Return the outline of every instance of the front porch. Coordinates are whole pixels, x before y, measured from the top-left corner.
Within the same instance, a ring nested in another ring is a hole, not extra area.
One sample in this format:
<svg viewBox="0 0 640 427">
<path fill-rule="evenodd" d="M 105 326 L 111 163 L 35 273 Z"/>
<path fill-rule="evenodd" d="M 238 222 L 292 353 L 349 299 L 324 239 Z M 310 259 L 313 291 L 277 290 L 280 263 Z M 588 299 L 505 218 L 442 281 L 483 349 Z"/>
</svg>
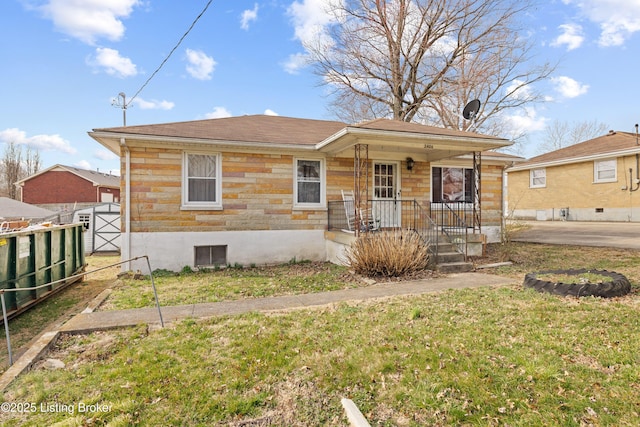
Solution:
<svg viewBox="0 0 640 427">
<path fill-rule="evenodd" d="M 425 243 L 429 245 L 433 264 L 447 264 L 459 266 L 465 264 L 468 256 L 477 256 L 483 253 L 486 240 L 474 218 L 476 218 L 472 204 L 464 202 L 443 203 L 419 202 L 415 200 L 368 200 L 360 205 L 369 206 L 361 209 L 346 201 L 328 201 L 328 222 L 325 237 L 329 261 L 342 263 L 343 253 L 359 234 L 389 231 L 407 231 L 417 233 Z"/>
</svg>

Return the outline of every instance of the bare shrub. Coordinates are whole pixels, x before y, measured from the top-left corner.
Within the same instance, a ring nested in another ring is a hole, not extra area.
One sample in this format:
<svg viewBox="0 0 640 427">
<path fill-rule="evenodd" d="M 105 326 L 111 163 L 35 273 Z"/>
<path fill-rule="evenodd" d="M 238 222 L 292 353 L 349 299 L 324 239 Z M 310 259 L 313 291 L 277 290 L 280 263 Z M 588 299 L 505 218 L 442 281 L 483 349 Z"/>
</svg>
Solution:
<svg viewBox="0 0 640 427">
<path fill-rule="evenodd" d="M 356 273 L 372 277 L 376 276 L 395 277 L 426 269 L 429 261 L 428 247 L 416 233 L 407 231 L 385 231 L 374 233 L 361 234 L 352 244 L 346 255 L 347 260 L 351 267 Z"/>
</svg>

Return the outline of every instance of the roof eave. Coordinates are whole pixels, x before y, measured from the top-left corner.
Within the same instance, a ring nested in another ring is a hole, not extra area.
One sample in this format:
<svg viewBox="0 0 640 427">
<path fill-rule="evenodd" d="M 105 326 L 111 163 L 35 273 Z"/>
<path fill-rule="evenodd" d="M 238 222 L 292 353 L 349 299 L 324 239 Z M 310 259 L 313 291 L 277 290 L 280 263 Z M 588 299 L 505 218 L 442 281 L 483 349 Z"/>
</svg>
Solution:
<svg viewBox="0 0 640 427">
<path fill-rule="evenodd" d="M 538 168 L 558 166 L 604 159 L 622 157 L 635 154 L 640 154 L 640 146 L 628 149 L 590 155 L 574 157 L 543 162 L 528 163 L 524 165 L 520 164 L 509 168 L 508 171 L 520 171 Z"/>
<path fill-rule="evenodd" d="M 464 152 L 482 151 L 510 146 L 512 142 L 502 139 L 494 138 L 455 136 L 431 134 L 412 132 L 404 132 L 366 129 L 353 127 L 345 127 L 345 128 L 319 143 L 315 147 L 318 151 L 335 154 L 359 143 L 368 144 L 383 141 L 385 146 L 416 149 L 416 142 L 424 143 L 422 149 L 452 149 Z"/>
<path fill-rule="evenodd" d="M 213 146 L 221 148 L 235 148 L 281 150 L 300 150 L 305 151 L 314 150 L 314 146 L 305 144 L 271 143 L 248 141 L 221 140 L 202 138 L 180 137 L 137 134 L 119 133 L 100 131 L 89 132 L 90 136 L 115 154 L 120 156 L 120 145 L 133 141 L 147 141 L 165 145 L 182 146 Z"/>
</svg>

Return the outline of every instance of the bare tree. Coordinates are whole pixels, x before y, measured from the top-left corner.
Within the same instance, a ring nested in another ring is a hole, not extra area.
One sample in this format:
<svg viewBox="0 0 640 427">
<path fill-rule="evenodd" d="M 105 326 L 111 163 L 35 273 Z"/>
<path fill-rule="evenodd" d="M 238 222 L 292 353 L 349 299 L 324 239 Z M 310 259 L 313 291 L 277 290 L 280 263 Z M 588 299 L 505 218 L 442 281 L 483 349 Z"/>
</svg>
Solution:
<svg viewBox="0 0 640 427">
<path fill-rule="evenodd" d="M 27 147 L 24 159 L 21 147 L 13 142 L 9 142 L 5 150 L 4 155 L 0 163 L 0 170 L 2 173 L 2 180 L 4 184 L 4 192 L 9 198 L 18 199 L 18 190 L 15 185 L 16 182 L 38 172 L 42 165 L 41 157 L 38 151 Z"/>
<path fill-rule="evenodd" d="M 28 146 L 26 152 L 24 163 L 24 173 L 25 177 L 35 174 L 40 170 L 42 166 L 42 162 L 40 154 L 38 150 L 34 150 Z"/>
<path fill-rule="evenodd" d="M 566 121 L 555 120 L 546 127 L 542 144 L 540 144 L 537 150 L 539 154 L 557 150 L 577 143 L 586 141 L 602 135 L 606 133 L 608 128 L 606 124 L 596 120 L 570 123 Z"/>
<path fill-rule="evenodd" d="M 18 193 L 17 189 L 14 184 L 20 179 L 22 168 L 21 161 L 22 163 L 22 151 L 15 143 L 11 142 L 7 144 L 2 162 L 6 194 L 12 199 L 17 199 Z"/>
<path fill-rule="evenodd" d="M 507 110 L 518 108 L 543 99 L 533 88 L 533 84 L 548 77 L 554 68 L 550 65 L 530 66 L 533 42 L 524 35 L 528 32 L 517 21 L 532 7 L 528 1 L 500 0 L 344 0 L 331 2 L 330 12 L 334 22 L 321 37 L 303 43 L 317 74 L 334 89 L 333 108 L 339 118 L 352 122 L 379 117 L 391 117 L 396 120 L 415 121 L 457 129 L 467 129 L 472 123 L 461 118 L 463 106 L 472 99 L 479 99 L 482 106 L 474 125 L 496 135 L 500 130 L 498 117 Z"/>
</svg>

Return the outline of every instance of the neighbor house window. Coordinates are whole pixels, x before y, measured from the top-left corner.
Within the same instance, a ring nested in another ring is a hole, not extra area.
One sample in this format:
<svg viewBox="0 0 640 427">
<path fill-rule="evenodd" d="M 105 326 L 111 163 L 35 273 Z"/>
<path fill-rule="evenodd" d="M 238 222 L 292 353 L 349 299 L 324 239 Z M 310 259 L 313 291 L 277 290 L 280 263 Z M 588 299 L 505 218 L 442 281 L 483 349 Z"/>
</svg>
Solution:
<svg viewBox="0 0 640 427">
<path fill-rule="evenodd" d="M 537 188 L 546 187 L 546 170 L 544 167 L 539 169 L 534 169 L 530 170 L 530 188 Z"/>
<path fill-rule="evenodd" d="M 432 199 L 433 202 L 473 202 L 473 188 L 474 184 L 473 173 L 473 169 L 467 168 L 437 167 L 432 167 L 432 186 L 433 190 Z"/>
<path fill-rule="evenodd" d="M 599 161 L 594 162 L 594 182 L 598 183 L 603 182 L 615 182 L 617 173 L 617 163 L 615 159 L 611 160 L 607 160 Z"/>
<path fill-rule="evenodd" d="M 324 188 L 325 184 L 324 161 L 320 159 L 295 159 L 295 184 L 294 193 L 295 207 L 307 207 L 316 208 L 324 206 Z"/>
<path fill-rule="evenodd" d="M 184 207 L 191 208 L 221 208 L 221 189 L 220 156 L 215 154 L 185 153 L 183 164 L 183 188 L 182 203 Z"/>
</svg>

